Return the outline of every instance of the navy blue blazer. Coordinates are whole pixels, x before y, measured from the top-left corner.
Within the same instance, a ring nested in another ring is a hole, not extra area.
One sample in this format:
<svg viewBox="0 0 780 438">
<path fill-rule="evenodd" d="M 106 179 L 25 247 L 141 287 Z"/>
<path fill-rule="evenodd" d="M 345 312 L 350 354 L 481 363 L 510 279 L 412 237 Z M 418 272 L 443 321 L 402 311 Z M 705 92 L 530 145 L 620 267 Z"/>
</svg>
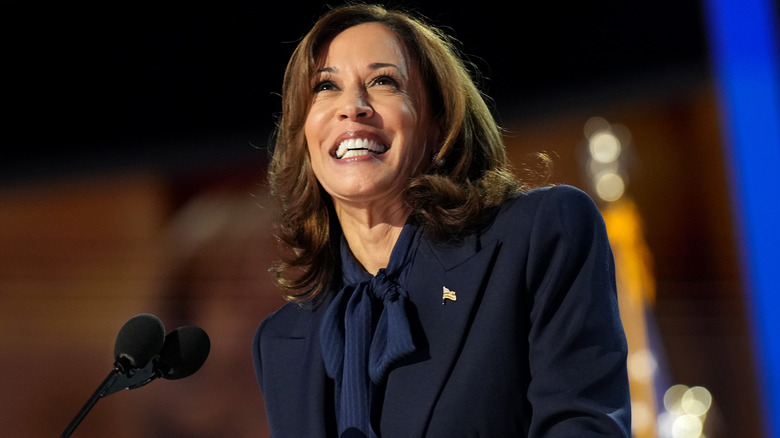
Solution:
<svg viewBox="0 0 780 438">
<path fill-rule="evenodd" d="M 602 218 L 588 195 L 568 185 L 527 191 L 501 204 L 491 224 L 477 234 L 469 235 L 454 244 L 443 244 L 423 235 L 411 271 L 407 288 L 412 305 L 410 317 L 417 351 L 397 365 L 388 375 L 379 428 L 381 437 L 630 437 L 630 403 L 626 365 L 627 345 L 618 310 L 613 260 Z M 261 322 L 254 339 L 253 350 L 256 373 L 263 394 L 269 424 L 273 438 L 336 437 L 332 380 L 326 375 L 320 351 L 319 326 L 330 298 L 326 300 L 318 305 L 287 304 Z M 455 292 L 457 300 L 443 300 L 444 287 Z"/>
</svg>

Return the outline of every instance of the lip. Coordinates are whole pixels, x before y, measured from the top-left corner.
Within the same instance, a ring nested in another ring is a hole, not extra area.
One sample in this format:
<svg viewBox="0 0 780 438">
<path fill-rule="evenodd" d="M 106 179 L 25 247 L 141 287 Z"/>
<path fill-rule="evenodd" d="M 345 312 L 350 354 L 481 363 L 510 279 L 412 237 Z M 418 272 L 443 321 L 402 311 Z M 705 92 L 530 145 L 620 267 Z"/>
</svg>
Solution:
<svg viewBox="0 0 780 438">
<path fill-rule="evenodd" d="M 361 130 L 356 131 L 347 131 L 339 135 L 336 139 L 329 152 L 332 157 L 336 158 L 336 152 L 340 144 L 344 141 L 350 139 L 363 139 L 372 140 L 386 147 L 389 152 L 390 148 L 390 143 L 379 135 L 372 132 Z"/>
</svg>

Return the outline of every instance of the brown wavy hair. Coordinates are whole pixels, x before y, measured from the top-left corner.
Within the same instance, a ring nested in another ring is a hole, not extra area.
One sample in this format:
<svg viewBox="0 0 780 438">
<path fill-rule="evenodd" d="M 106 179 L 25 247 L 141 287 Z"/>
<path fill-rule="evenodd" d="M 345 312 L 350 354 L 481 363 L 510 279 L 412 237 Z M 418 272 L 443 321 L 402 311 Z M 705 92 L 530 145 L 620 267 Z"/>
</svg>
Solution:
<svg viewBox="0 0 780 438">
<path fill-rule="evenodd" d="M 301 302 L 312 298 L 339 280 L 340 259 L 339 250 L 341 231 L 330 197 L 319 184 L 312 170 L 303 129 L 313 96 L 312 79 L 322 60 L 321 48 L 343 30 L 362 23 L 377 22 L 393 30 L 403 42 L 408 55 L 418 65 L 434 120 L 441 125 L 441 144 L 429 167 L 409 181 L 404 194 L 413 216 L 428 232 L 440 239 L 451 239 L 478 226 L 489 210 L 523 188 L 509 167 L 500 129 L 474 79 L 467 63 L 452 39 L 420 17 L 405 11 L 389 10 L 377 5 L 353 4 L 332 9 L 320 18 L 296 48 L 286 68 L 282 93 L 282 114 L 278 123 L 268 177 L 272 193 L 280 201 L 281 217 L 277 224 L 277 236 L 283 246 L 283 255 L 270 270 L 290 301 Z"/>
</svg>

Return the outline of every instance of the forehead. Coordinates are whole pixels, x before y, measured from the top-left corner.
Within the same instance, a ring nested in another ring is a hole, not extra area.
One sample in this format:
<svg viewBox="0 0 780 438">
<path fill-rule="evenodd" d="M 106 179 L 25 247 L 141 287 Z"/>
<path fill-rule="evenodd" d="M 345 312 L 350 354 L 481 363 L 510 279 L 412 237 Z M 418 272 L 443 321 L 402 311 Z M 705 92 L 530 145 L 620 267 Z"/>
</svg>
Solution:
<svg viewBox="0 0 780 438">
<path fill-rule="evenodd" d="M 405 67 L 408 59 L 406 47 L 398 35 L 392 30 L 383 24 L 371 22 L 359 24 L 346 29 L 335 36 L 329 43 L 324 46 L 320 56 L 321 62 L 328 66 L 336 66 L 352 62 L 359 63 L 369 63 L 390 62 L 395 64 L 399 67 Z"/>
</svg>

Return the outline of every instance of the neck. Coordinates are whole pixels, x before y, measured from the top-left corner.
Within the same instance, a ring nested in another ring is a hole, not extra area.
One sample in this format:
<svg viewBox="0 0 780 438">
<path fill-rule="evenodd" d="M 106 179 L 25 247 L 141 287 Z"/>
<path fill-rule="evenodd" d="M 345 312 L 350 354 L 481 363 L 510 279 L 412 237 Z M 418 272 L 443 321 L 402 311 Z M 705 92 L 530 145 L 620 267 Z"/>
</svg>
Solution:
<svg viewBox="0 0 780 438">
<path fill-rule="evenodd" d="M 347 242 L 354 256 L 369 273 L 376 275 L 379 270 L 387 266 L 393 248 L 410 213 L 407 207 L 384 209 L 358 208 L 341 205 L 336 205 L 336 212 Z"/>
</svg>

